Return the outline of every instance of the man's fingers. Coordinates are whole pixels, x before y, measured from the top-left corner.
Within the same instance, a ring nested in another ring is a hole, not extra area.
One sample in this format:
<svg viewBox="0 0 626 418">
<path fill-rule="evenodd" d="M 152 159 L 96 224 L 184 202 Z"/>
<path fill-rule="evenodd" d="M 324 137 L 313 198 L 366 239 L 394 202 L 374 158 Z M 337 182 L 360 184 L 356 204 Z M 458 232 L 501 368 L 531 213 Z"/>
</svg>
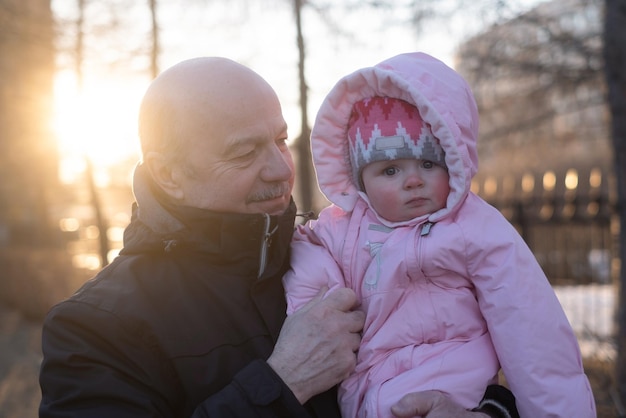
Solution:
<svg viewBox="0 0 626 418">
<path fill-rule="evenodd" d="M 357 298 L 355 293 L 353 290 L 346 288 L 338 288 L 330 292 L 326 297 L 326 303 L 332 308 L 346 312 L 351 310 L 356 307 L 357 303 Z"/>
<path fill-rule="evenodd" d="M 310 301 L 309 302 L 310 305 L 313 301 L 317 301 L 322 300 L 325 296 L 329 289 L 329 287 L 327 286 L 322 286 L 319 291 L 317 295 Z"/>
<path fill-rule="evenodd" d="M 348 327 L 348 331 L 352 333 L 360 333 L 363 329 L 365 322 L 365 312 L 356 310 L 358 311 L 353 311 L 348 313 L 349 318 Z"/>
<path fill-rule="evenodd" d="M 336 288 L 329 291 L 329 287 L 323 286 L 315 297 L 302 307 L 296 314 L 308 316 L 309 313 L 316 312 L 318 322 L 331 323 L 335 326 L 335 333 L 341 332 L 341 335 L 336 334 L 335 337 L 348 338 L 347 343 L 354 353 L 358 350 L 360 342 L 360 332 L 362 331 L 365 321 L 365 316 L 364 312 L 351 310 L 357 303 L 356 294 L 351 289 L 343 288 Z"/>
<path fill-rule="evenodd" d="M 332 290 L 328 293 L 323 301 L 329 309 L 340 311 L 345 313 L 342 317 L 341 321 L 348 332 L 355 333 L 359 333 L 362 331 L 365 321 L 365 315 L 363 311 L 353 310 L 357 305 L 357 298 L 355 293 L 353 290 L 346 288 L 338 288 Z M 355 352 L 359 347 L 354 347 Z"/>
<path fill-rule="evenodd" d="M 354 332 L 350 335 L 351 339 L 350 344 L 353 352 L 355 353 L 359 350 L 361 341 L 361 336 L 360 332 Z M 362 324 L 359 330 L 362 329 Z"/>
<path fill-rule="evenodd" d="M 315 297 L 314 297 L 299 309 L 304 311 L 310 309 L 322 300 L 325 296 L 329 289 L 328 286 L 323 286 L 319 291 Z"/>
</svg>

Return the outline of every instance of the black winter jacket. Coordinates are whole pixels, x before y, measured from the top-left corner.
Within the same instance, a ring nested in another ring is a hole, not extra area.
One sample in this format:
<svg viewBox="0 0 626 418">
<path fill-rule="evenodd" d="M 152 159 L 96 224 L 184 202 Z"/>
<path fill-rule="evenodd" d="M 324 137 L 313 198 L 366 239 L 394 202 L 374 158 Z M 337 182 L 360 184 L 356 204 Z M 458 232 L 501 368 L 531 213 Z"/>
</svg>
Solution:
<svg viewBox="0 0 626 418">
<path fill-rule="evenodd" d="M 134 208 L 132 221 L 125 233 L 125 247 L 117 258 L 69 299 L 54 307 L 45 319 L 42 344 L 44 357 L 40 375 L 42 394 L 39 418 L 74 417 L 94 418 L 183 417 L 339 417 L 334 390 L 317 396 L 303 407 L 265 361 L 271 353 L 285 318 L 285 302 L 281 278 L 288 266 L 288 251 L 294 225 L 295 205 L 282 216 L 220 214 L 191 208 L 166 210 L 144 189 L 137 194 L 140 209 Z"/>
</svg>

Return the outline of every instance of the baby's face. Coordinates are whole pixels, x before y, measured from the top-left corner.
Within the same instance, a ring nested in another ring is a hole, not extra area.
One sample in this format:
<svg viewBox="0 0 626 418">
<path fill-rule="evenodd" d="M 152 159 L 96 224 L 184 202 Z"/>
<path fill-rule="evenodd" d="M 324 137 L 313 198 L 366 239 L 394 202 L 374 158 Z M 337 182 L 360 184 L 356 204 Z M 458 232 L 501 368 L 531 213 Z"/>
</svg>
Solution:
<svg viewBox="0 0 626 418">
<path fill-rule="evenodd" d="M 368 164 L 362 171 L 362 179 L 365 190 L 373 207 L 380 216 L 392 222 L 398 222 L 405 221 L 434 212 L 445 207 L 448 195 L 450 191 L 448 170 L 430 161 L 413 159 L 397 159 L 399 160 L 379 161 Z"/>
</svg>

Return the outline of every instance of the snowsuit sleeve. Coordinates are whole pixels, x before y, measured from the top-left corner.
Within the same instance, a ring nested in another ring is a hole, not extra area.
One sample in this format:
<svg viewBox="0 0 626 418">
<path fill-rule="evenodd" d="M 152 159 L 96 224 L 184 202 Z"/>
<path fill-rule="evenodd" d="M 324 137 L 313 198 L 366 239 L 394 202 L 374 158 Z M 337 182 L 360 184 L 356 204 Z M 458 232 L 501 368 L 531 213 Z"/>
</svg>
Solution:
<svg viewBox="0 0 626 418">
<path fill-rule="evenodd" d="M 331 206 L 321 212 L 318 220 L 306 222 L 307 224 L 298 226 L 294 234 L 291 246 L 291 268 L 283 278 L 287 301 L 287 313 L 291 314 L 297 310 L 317 295 L 322 287 L 326 286 L 331 290 L 346 286 L 343 272 L 335 258 L 341 250 L 341 243 L 345 234 L 345 223 L 344 212 L 337 207 Z"/>
<path fill-rule="evenodd" d="M 531 251 L 509 222 L 493 208 L 485 209 L 486 205 L 480 208 L 468 208 L 475 213 L 479 213 L 464 231 L 468 251 L 467 256 L 468 272 L 476 288 L 478 301 L 489 330 L 507 381 L 517 400 L 517 404 L 521 418 L 558 417 L 596 417 L 595 403 L 589 382 L 584 372 L 581 355 L 577 340 L 553 289 Z"/>
<path fill-rule="evenodd" d="M 46 320 L 43 329 L 42 340 L 45 356 L 41 367 L 40 382 L 42 389 L 42 400 L 39 413 L 39 418 L 84 418 L 124 418 L 157 417 L 168 418 L 181 417 L 180 412 L 175 410 L 182 393 L 179 382 L 155 348 L 137 345 L 137 335 L 131 337 L 113 314 L 77 303 L 64 303 L 53 310 Z M 245 366 L 226 387 L 210 396 L 194 410 L 183 416 L 195 418 L 219 417 L 240 418 L 264 417 L 269 418 L 289 416 L 307 418 L 311 416 L 264 360 L 256 360 Z"/>
</svg>

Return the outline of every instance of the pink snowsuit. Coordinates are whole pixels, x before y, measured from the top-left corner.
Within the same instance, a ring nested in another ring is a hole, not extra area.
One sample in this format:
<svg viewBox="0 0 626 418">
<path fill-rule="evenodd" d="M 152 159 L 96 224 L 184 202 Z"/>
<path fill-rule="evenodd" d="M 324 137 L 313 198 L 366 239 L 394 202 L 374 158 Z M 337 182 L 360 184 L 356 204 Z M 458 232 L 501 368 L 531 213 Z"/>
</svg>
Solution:
<svg viewBox="0 0 626 418">
<path fill-rule="evenodd" d="M 488 384 L 496 382 L 500 364 L 523 418 L 560 417 L 596 417 L 595 403 L 582 363 L 577 340 L 549 283 L 531 251 L 509 222 L 495 209 L 469 190 L 478 166 L 477 156 L 478 112 L 470 88 L 457 73 L 438 60 L 420 52 L 395 56 L 373 67 L 361 69 L 341 79 L 330 92 L 319 110 L 311 137 L 313 156 L 320 188 L 332 204 L 321 212 L 319 219 L 298 227 L 292 245 L 292 269 L 284 278 L 290 314 L 317 294 L 322 286 L 353 288 L 367 316 L 355 371 L 340 385 L 339 398 L 343 417 L 391 417 L 390 407 L 408 392 L 436 389 L 444 392 L 461 405 L 472 409 L 481 399 Z M 445 209 L 409 221 L 393 223 L 379 217 L 371 207 L 365 194 L 358 191 L 349 163 L 346 131 L 353 103 L 371 96 L 395 97 L 414 104 L 445 151 L 451 189 Z"/>
</svg>

